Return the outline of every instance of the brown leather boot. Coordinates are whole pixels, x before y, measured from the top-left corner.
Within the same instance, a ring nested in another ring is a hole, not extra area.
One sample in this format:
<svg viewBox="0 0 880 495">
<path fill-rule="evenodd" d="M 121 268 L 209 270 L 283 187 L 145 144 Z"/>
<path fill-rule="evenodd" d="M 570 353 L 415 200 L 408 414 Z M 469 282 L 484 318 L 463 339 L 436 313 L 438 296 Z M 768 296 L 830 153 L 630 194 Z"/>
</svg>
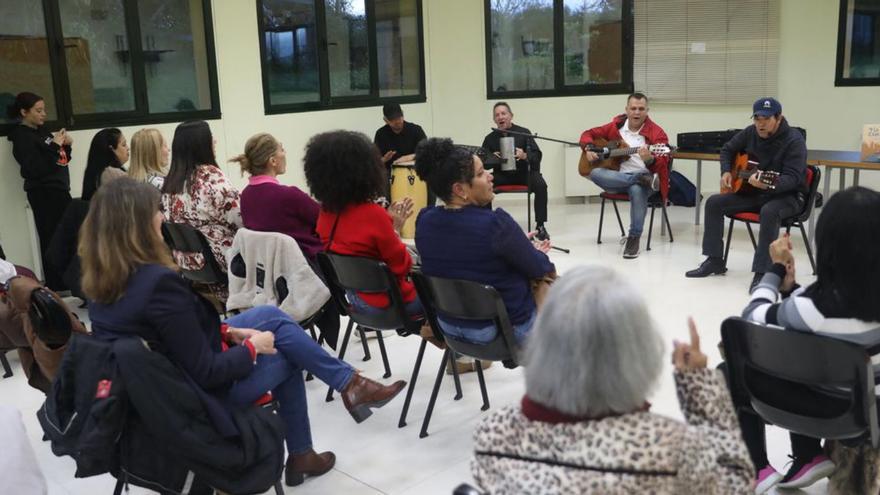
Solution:
<svg viewBox="0 0 880 495">
<path fill-rule="evenodd" d="M 406 387 L 406 381 L 399 380 L 388 386 L 383 385 L 377 382 L 364 377 L 359 374 L 355 374 L 341 394 L 346 408 L 357 423 L 361 423 L 373 413 L 371 409 L 381 407 L 390 401 Z"/>
<path fill-rule="evenodd" d="M 329 451 L 318 454 L 314 450 L 310 450 L 304 454 L 290 455 L 286 463 L 285 474 L 285 482 L 287 486 L 296 486 L 302 484 L 306 475 L 313 477 L 323 475 L 333 468 L 335 464 L 335 454 Z"/>
</svg>

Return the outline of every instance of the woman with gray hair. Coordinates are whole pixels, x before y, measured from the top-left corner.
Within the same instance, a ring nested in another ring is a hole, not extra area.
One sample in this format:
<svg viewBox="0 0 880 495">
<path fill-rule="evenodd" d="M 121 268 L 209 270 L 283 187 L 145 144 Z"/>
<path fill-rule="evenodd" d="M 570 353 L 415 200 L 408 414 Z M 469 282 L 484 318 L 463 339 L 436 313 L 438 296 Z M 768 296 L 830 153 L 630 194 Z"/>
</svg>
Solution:
<svg viewBox="0 0 880 495">
<path fill-rule="evenodd" d="M 607 494 L 654 493 L 749 493 L 754 473 L 722 375 L 707 368 L 707 357 L 701 352 L 694 322 L 689 320 L 691 343 L 675 343 L 673 353 L 674 377 L 686 424 L 651 412 L 647 397 L 657 382 L 663 366 L 664 342 L 636 288 L 613 270 L 596 265 L 571 269 L 552 286 L 524 351 L 526 394 L 519 405 L 508 406 L 488 416 L 476 429 L 473 474 L 480 486 L 491 493 L 566 494 L 597 493 Z"/>
</svg>

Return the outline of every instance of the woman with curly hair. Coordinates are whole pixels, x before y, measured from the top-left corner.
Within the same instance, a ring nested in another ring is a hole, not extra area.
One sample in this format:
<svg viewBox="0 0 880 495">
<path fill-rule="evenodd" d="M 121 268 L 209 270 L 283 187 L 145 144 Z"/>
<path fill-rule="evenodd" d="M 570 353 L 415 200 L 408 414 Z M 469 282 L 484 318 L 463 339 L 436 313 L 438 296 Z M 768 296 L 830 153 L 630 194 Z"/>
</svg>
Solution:
<svg viewBox="0 0 880 495">
<path fill-rule="evenodd" d="M 326 250 L 338 254 L 368 257 L 385 262 L 395 276 L 408 314 L 414 317 L 422 315 L 422 308 L 413 285 L 408 276 L 413 260 L 399 236 L 403 223 L 412 213 L 412 200 L 393 203 L 387 211 L 376 201 L 385 194 L 387 178 L 378 150 L 366 136 L 360 133 L 340 130 L 318 134 L 309 141 L 305 149 L 304 168 L 306 179 L 312 193 L 321 204 L 316 230 Z M 391 303 L 385 293 L 351 293 L 350 302 L 362 311 L 386 307 Z"/>
</svg>

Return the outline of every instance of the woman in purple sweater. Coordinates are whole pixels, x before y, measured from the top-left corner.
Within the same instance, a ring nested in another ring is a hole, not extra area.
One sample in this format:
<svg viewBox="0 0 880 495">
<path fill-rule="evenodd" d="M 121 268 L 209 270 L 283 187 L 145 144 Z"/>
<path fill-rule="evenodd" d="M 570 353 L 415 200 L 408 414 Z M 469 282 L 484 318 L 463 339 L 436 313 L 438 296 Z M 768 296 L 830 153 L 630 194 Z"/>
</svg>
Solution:
<svg viewBox="0 0 880 495">
<path fill-rule="evenodd" d="M 267 132 L 253 135 L 246 143 L 244 153 L 229 160 L 240 164 L 242 172 L 250 175 L 249 183 L 240 194 L 240 208 L 244 227 L 253 231 L 282 233 L 293 237 L 318 277 L 323 277 L 316 260 L 317 253 L 323 250 L 323 246 L 315 231 L 320 205 L 307 194 L 295 186 L 282 185 L 276 177 L 286 172 L 286 152 L 282 144 Z M 323 313 L 316 322 L 326 342 L 335 350 L 339 331 L 339 313 L 332 301 L 325 305 Z"/>
</svg>

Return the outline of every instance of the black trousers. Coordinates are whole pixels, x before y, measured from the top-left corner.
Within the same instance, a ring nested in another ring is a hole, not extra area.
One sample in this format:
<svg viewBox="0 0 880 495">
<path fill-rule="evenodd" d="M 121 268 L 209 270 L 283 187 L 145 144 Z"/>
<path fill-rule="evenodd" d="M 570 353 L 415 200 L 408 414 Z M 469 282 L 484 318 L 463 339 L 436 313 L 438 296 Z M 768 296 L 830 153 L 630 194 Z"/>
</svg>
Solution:
<svg viewBox="0 0 880 495">
<path fill-rule="evenodd" d="M 703 256 L 723 257 L 723 239 L 725 215 L 744 212 L 760 213 L 760 225 L 756 251 L 753 258 L 752 272 L 763 273 L 769 270 L 772 265 L 769 255 L 769 246 L 778 236 L 782 220 L 798 214 L 803 206 L 803 201 L 795 193 L 776 196 L 765 194 L 748 195 L 734 194 L 716 194 L 707 199 L 705 207 L 705 223 L 702 247 Z"/>
<path fill-rule="evenodd" d="M 536 224 L 541 225 L 547 221 L 547 210 L 548 198 L 547 185 L 540 171 L 532 170 L 529 176 L 529 186 L 534 196 L 534 212 Z M 493 173 L 495 186 L 508 185 L 527 185 L 526 175 L 525 171 L 507 172 L 498 171 Z"/>
<path fill-rule="evenodd" d="M 50 289 L 57 291 L 66 289 L 59 270 L 50 263 L 47 253 L 53 235 L 71 199 L 69 191 L 45 188 L 37 188 L 27 191 L 27 197 L 33 212 L 35 224 L 39 238 L 45 282 Z"/>
<path fill-rule="evenodd" d="M 731 396 L 739 420 L 741 431 L 751 459 L 757 472 L 769 465 L 766 446 L 766 422 L 752 410 L 749 404 L 748 399 L 741 391 L 731 390 Z M 750 382 L 753 393 L 761 397 L 774 396 L 780 406 L 796 398 L 799 406 L 805 403 L 813 405 L 815 409 L 803 413 L 822 416 L 832 411 L 825 407 L 826 403 L 823 396 L 815 393 L 807 386 L 793 387 L 791 383 L 769 377 L 764 380 Z M 790 431 L 791 453 L 797 459 L 811 459 L 822 452 L 821 440 L 796 433 Z M 727 363 L 722 362 L 718 367 L 727 378 Z"/>
<path fill-rule="evenodd" d="M 315 324 L 320 330 L 325 342 L 333 349 L 336 350 L 339 335 L 341 314 L 335 300 L 331 297 L 323 308 L 323 313 L 315 320 Z M 319 278 L 329 287 L 329 285 L 316 259 L 308 259 L 309 265 Z"/>
</svg>

